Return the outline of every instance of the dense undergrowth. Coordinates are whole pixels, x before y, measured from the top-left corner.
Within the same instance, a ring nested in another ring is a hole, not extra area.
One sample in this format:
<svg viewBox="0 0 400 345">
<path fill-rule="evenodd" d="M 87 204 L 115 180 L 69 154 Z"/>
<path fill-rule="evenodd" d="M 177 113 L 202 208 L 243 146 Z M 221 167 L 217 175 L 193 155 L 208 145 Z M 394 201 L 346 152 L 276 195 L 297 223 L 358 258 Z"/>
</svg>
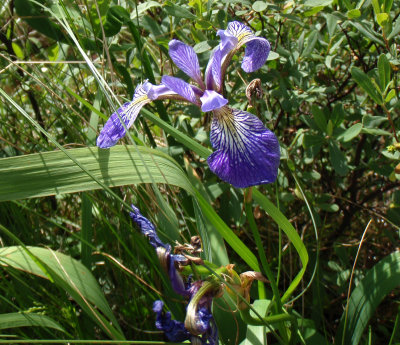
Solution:
<svg viewBox="0 0 400 345">
<path fill-rule="evenodd" d="M 400 342 L 398 326 L 400 273 L 399 234 L 400 212 L 400 150 L 399 135 L 400 3 L 392 0 L 220 1 L 60 1 L 6 0 L 0 6 L 0 316 L 0 343 L 22 340 L 93 340 L 140 341 L 144 344 L 167 339 L 154 325 L 153 301 L 162 299 L 176 320 L 184 321 L 187 302 L 174 292 L 155 252 L 128 215 L 132 203 L 155 224 L 160 238 L 173 246 L 190 242 L 191 236 L 201 236 L 203 259 L 219 267 L 234 263 L 236 272 L 259 271 L 268 276 L 269 283 L 253 283 L 250 301 L 261 316 L 288 315 L 293 319 L 247 326 L 237 311 L 237 300 L 226 293 L 214 301 L 213 311 L 222 344 L 394 344 Z M 201 113 L 196 106 L 173 101 L 155 101 L 144 108 L 126 138 L 109 151 L 96 148 L 95 139 L 110 114 L 133 97 L 135 87 L 146 79 L 157 84 L 165 74 L 186 78 L 168 56 L 168 43 L 174 38 L 193 46 L 203 69 L 218 42 L 217 29 L 225 29 L 231 20 L 241 21 L 272 44 L 267 63 L 256 72 L 245 74 L 240 67 L 243 54 L 236 54 L 228 68 L 225 80 L 225 94 L 232 107 L 256 114 L 277 137 L 282 150 L 277 182 L 246 189 L 233 188 L 210 171 L 206 159 L 211 152 L 209 137 L 211 114 Z M 245 88 L 258 77 L 261 87 L 247 97 Z M 200 274 L 202 279 L 216 279 L 210 271 Z M 276 291 L 283 301 L 277 304 Z"/>
</svg>

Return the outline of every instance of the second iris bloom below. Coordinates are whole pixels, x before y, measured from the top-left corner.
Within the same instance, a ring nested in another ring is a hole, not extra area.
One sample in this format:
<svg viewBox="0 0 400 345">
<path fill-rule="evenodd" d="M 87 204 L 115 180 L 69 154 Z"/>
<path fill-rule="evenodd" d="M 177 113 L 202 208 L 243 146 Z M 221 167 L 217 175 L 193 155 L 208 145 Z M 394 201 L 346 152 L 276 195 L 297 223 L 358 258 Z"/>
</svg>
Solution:
<svg viewBox="0 0 400 345">
<path fill-rule="evenodd" d="M 221 42 L 213 51 L 205 72 L 204 81 L 201 75 L 198 59 L 193 48 L 178 40 L 172 40 L 169 44 L 169 54 L 174 63 L 195 82 L 197 86 L 188 83 L 181 79 L 170 76 L 163 76 L 160 85 L 153 85 L 147 81 L 137 86 L 132 101 L 124 104 L 117 113 L 113 113 L 102 130 L 97 140 L 97 145 L 101 148 L 108 148 L 116 144 L 118 140 L 126 134 L 120 119 L 124 121 L 127 128 L 131 127 L 143 106 L 155 100 L 171 99 L 189 102 L 199 106 L 203 112 L 213 112 L 213 117 L 210 134 L 210 141 L 215 150 L 207 159 L 210 169 L 223 180 L 239 188 L 243 188 L 255 185 L 274 182 L 277 176 L 280 157 L 280 150 L 277 138 L 255 115 L 247 112 L 229 107 L 228 102 L 222 95 L 225 72 L 233 56 L 242 45 L 246 44 L 245 56 L 242 63 L 243 70 L 248 73 L 256 71 L 266 62 L 270 51 L 270 44 L 266 39 L 255 36 L 248 26 L 236 21 L 229 23 L 226 30 L 219 30 L 217 35 L 221 38 Z"/>
</svg>

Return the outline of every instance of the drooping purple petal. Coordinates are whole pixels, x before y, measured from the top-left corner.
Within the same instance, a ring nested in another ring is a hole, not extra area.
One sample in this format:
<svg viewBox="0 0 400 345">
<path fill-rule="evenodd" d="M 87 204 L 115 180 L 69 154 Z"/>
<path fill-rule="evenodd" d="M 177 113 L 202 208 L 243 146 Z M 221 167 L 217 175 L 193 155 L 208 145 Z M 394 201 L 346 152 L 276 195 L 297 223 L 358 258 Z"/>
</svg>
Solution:
<svg viewBox="0 0 400 345">
<path fill-rule="evenodd" d="M 169 262 L 168 273 L 171 283 L 172 286 L 175 292 L 183 296 L 187 296 L 190 294 L 189 293 L 179 273 L 175 267 L 175 262 L 179 262 L 186 261 L 188 260 L 182 255 L 174 254 L 169 254 Z"/>
<path fill-rule="evenodd" d="M 190 84 L 179 78 L 174 77 L 170 76 L 163 76 L 162 79 L 162 84 L 163 84 L 169 89 L 178 94 L 187 100 L 192 103 L 197 104 L 199 103 L 197 99 L 194 91 Z"/>
<path fill-rule="evenodd" d="M 242 62 L 242 66 L 243 70 L 249 73 L 257 70 L 263 66 L 267 59 L 270 51 L 270 43 L 266 39 L 255 36 L 251 29 L 247 26 L 237 21 L 234 21 L 229 23 L 226 30 L 219 30 L 218 34 L 221 38 L 220 48 L 222 53 L 222 76 L 224 76 L 226 69 L 230 62 L 233 56 L 242 46 L 246 44 L 245 56 Z M 234 37 L 236 39 L 235 43 Z"/>
<path fill-rule="evenodd" d="M 130 212 L 130 216 L 133 220 L 139 227 L 143 235 L 144 235 L 148 238 L 149 242 L 156 250 L 158 256 L 162 264 L 165 263 L 164 267 L 166 270 L 172 286 L 175 292 L 181 295 L 185 296 L 189 295 L 184 283 L 179 273 L 175 267 L 175 262 L 182 262 L 187 260 L 183 255 L 175 254 L 171 254 L 171 246 L 168 244 L 164 244 L 160 239 L 157 234 L 154 224 L 140 213 L 139 209 L 133 205 L 131 205 L 132 211 Z"/>
<path fill-rule="evenodd" d="M 193 48 L 178 40 L 173 39 L 169 44 L 169 54 L 171 58 L 177 66 L 179 68 L 190 77 L 200 85 L 204 85 L 201 76 L 198 58 Z"/>
<path fill-rule="evenodd" d="M 220 108 L 224 106 L 228 103 L 228 100 L 226 99 L 220 94 L 214 91 L 206 90 L 203 95 L 200 99 L 202 103 L 201 110 L 204 112 L 212 111 Z"/>
<path fill-rule="evenodd" d="M 122 120 L 125 124 L 126 128 L 130 128 L 134 122 L 142 107 L 146 104 L 151 102 L 147 95 L 146 89 L 150 83 L 146 82 L 137 86 L 132 101 L 126 103 L 114 113 L 113 113 L 104 126 L 97 139 L 96 145 L 101 148 L 109 148 L 115 145 L 118 141 L 120 139 L 126 135 L 126 131 L 122 123 Z"/>
<path fill-rule="evenodd" d="M 280 160 L 280 152 L 278 140 L 274 134 L 264 126 L 262 122 L 254 115 L 244 111 L 230 108 L 226 106 L 213 112 L 214 115 L 211 127 L 210 139 L 212 146 L 217 150 L 208 157 L 208 163 L 211 170 L 223 180 L 239 188 L 243 188 L 255 185 L 274 182 L 277 176 L 278 168 Z"/>
<path fill-rule="evenodd" d="M 163 243 L 158 236 L 155 227 L 153 223 L 141 214 L 138 208 L 131 204 L 132 211 L 130 212 L 130 216 L 133 220 L 139 227 L 143 235 L 145 235 L 149 240 L 149 242 L 156 250 L 158 247 L 162 247 L 168 251 L 171 249 L 170 245 Z"/>
<path fill-rule="evenodd" d="M 247 41 L 245 52 L 245 56 L 242 62 L 241 66 L 244 71 L 248 73 L 255 71 L 262 67 L 265 63 L 268 57 L 270 50 L 270 43 L 264 38 L 255 37 Z"/>
<path fill-rule="evenodd" d="M 173 342 L 182 342 L 186 340 L 190 339 L 191 335 L 185 328 L 183 323 L 179 321 L 173 320 L 171 318 L 171 312 L 163 312 L 163 307 L 164 303 L 160 300 L 156 300 L 153 305 L 153 310 L 156 314 L 156 328 L 163 331 L 169 340 Z"/>
</svg>

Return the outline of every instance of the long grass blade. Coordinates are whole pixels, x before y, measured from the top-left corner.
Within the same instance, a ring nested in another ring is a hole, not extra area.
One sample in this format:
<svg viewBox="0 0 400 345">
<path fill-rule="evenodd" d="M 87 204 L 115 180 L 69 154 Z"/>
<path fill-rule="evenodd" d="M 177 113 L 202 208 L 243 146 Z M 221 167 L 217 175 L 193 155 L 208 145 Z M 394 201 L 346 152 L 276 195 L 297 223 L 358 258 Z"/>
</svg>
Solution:
<svg viewBox="0 0 400 345">
<path fill-rule="evenodd" d="M 343 313 L 339 327 L 335 339 L 335 344 L 356 345 L 360 342 L 361 337 L 371 317 L 382 300 L 386 296 L 394 289 L 400 286 L 400 252 L 398 251 L 387 256 L 376 264 L 373 268 L 369 270 L 365 276 L 353 291 L 347 303 L 348 304 L 347 319 L 346 312 Z"/>
<path fill-rule="evenodd" d="M 33 313 L 6 313 L 4 314 L 0 314 L 0 329 L 7 329 L 21 327 L 32 327 L 30 326 L 51 328 L 63 332 L 66 330 L 55 321 L 51 318 L 47 316 Z"/>
</svg>

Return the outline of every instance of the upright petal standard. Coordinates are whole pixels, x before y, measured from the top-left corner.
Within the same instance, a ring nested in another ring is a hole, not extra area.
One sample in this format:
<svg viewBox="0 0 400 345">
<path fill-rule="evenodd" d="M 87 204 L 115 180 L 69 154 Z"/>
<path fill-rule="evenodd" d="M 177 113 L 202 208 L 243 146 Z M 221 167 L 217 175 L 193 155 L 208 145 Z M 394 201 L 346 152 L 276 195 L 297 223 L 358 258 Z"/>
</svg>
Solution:
<svg viewBox="0 0 400 345">
<path fill-rule="evenodd" d="M 198 58 L 193 48 L 178 40 L 172 40 L 169 44 L 169 54 L 174 63 L 198 85 L 193 85 L 181 79 L 170 76 L 163 76 L 161 85 L 153 85 L 147 81 L 137 87 L 132 101 L 125 104 L 112 115 L 105 125 L 97 140 L 97 145 L 101 148 L 108 148 L 116 144 L 118 140 L 126 134 L 126 129 L 132 125 L 140 111 L 141 107 L 154 100 L 171 99 L 189 102 L 198 106 L 204 112 L 213 112 L 213 118 L 210 135 L 212 146 L 216 150 L 208 159 L 208 163 L 212 171 L 223 180 L 239 188 L 243 188 L 255 185 L 274 182 L 276 178 L 280 159 L 280 150 L 277 138 L 257 117 L 249 113 L 228 107 L 228 100 L 223 96 L 224 81 L 226 70 L 233 56 L 242 46 L 246 44 L 245 55 L 241 65 L 245 72 L 253 72 L 260 68 L 267 60 L 270 50 L 270 44 L 266 39 L 255 36 L 250 28 L 239 22 L 229 22 L 226 30 L 219 30 L 217 34 L 221 39 L 221 43 L 214 49 L 206 69 L 204 81 L 201 76 Z"/>
</svg>

